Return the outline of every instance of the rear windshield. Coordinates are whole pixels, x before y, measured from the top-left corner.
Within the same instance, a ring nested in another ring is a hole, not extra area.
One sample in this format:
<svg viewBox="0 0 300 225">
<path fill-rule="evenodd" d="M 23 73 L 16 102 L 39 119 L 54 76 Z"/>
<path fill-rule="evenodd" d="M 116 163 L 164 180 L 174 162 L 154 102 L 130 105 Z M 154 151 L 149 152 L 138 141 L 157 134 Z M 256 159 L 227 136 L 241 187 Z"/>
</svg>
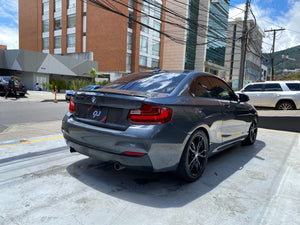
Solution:
<svg viewBox="0 0 300 225">
<path fill-rule="evenodd" d="M 187 75 L 184 73 L 164 73 L 160 74 L 142 73 L 137 74 L 132 74 L 117 80 L 107 85 L 102 89 L 112 89 L 127 90 L 136 91 L 149 92 L 164 93 L 168 94 L 172 92 L 178 85 Z"/>
</svg>

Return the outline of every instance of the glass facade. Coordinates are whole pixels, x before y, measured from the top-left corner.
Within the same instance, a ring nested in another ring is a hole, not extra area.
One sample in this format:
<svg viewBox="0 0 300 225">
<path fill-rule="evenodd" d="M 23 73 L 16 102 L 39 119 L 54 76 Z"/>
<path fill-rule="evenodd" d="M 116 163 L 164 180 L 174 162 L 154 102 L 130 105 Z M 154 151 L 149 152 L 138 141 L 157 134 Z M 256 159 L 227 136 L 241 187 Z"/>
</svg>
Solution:
<svg viewBox="0 0 300 225">
<path fill-rule="evenodd" d="M 208 41 L 206 57 L 206 61 L 209 62 L 222 66 L 224 66 L 227 31 L 228 22 L 229 4 L 229 0 L 219 0 L 219 3 L 215 4 L 210 4 L 209 24 L 208 35 Z"/>
<path fill-rule="evenodd" d="M 189 7 L 188 18 L 189 18 L 187 35 L 186 48 L 185 67 L 186 70 L 194 70 L 195 63 L 196 49 L 198 25 L 199 4 L 199 0 L 189 0 Z"/>
<path fill-rule="evenodd" d="M 222 66 L 224 66 L 227 31 L 228 22 L 229 4 L 229 0 L 219 0 L 218 3 L 210 3 L 209 18 L 207 34 L 208 38 L 207 37 L 206 61 Z M 198 25 L 199 9 L 199 4 L 201 7 L 201 0 L 189 0 L 189 6 L 188 19 L 189 17 L 188 28 L 186 46 L 185 69 L 188 70 L 195 70 L 195 63 L 197 40 Z M 205 13 L 205 9 L 201 10 Z"/>
</svg>

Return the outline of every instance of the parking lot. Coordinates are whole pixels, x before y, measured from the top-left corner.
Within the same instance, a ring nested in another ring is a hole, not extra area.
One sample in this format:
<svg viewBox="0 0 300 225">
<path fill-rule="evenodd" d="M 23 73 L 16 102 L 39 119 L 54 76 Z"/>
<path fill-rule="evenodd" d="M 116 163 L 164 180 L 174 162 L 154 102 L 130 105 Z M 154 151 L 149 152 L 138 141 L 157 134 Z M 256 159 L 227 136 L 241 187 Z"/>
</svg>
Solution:
<svg viewBox="0 0 300 225">
<path fill-rule="evenodd" d="M 201 179 L 193 183 L 186 183 L 178 179 L 175 175 L 169 173 L 153 174 L 128 170 L 114 171 L 111 165 L 105 164 L 76 153 L 71 154 L 60 134 L 31 138 L 20 141 L 0 142 L 0 224 L 152 224 L 256 224 L 297 224 L 300 219 L 300 133 L 295 133 L 263 129 L 259 129 L 257 142 L 252 146 L 242 146 L 238 145 L 209 159 L 208 166 Z"/>
</svg>

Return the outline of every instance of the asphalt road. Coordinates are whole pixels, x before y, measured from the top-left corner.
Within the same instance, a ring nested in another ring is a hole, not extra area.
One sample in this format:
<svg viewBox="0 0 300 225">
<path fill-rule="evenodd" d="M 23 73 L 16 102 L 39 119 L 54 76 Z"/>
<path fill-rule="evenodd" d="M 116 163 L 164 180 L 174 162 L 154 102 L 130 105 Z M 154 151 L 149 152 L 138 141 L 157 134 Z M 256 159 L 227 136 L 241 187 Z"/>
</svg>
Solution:
<svg viewBox="0 0 300 225">
<path fill-rule="evenodd" d="M 60 102 L 56 103 L 52 102 L 22 102 L 18 103 L 12 102 L 1 103 L 0 112 L 0 132 L 4 130 L 10 126 L 10 125 L 28 123 L 35 123 L 49 121 L 53 121 L 62 120 L 63 116 L 68 110 L 68 106 L 69 106 L 67 102 Z"/>
</svg>

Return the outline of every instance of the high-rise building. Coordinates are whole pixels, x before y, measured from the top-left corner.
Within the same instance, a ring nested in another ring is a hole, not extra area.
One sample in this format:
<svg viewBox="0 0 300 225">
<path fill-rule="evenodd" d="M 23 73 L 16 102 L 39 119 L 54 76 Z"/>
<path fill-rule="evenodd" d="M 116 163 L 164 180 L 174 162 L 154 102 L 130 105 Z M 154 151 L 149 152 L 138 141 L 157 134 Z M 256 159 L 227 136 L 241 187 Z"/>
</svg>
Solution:
<svg viewBox="0 0 300 225">
<path fill-rule="evenodd" d="M 167 21 L 175 22 L 187 29 L 183 29 L 179 26 L 176 27 L 169 24 L 165 24 L 165 32 L 172 34 L 178 39 L 184 40 L 184 43 L 177 43 L 171 40 L 165 40 L 164 45 L 164 56 L 163 69 L 176 70 L 197 70 L 209 72 L 218 75 L 224 75 L 226 68 L 224 67 L 228 17 L 229 9 L 229 0 L 220 0 L 216 1 L 206 0 L 170 0 L 166 2 L 166 7 L 188 18 L 188 22 L 181 20 L 175 20 L 174 18 L 166 16 Z"/>
<path fill-rule="evenodd" d="M 149 69 L 156 67 L 161 67 L 162 61 L 163 40 L 159 31 L 164 27 L 161 23 L 161 6 L 164 5 L 166 0 L 137 1 L 129 0 L 107 1 L 97 1 L 116 10 L 118 14 L 108 11 L 89 1 L 73 0 L 19 0 L 19 48 L 28 50 L 61 55 L 79 53 L 92 53 L 92 60 L 97 61 L 99 66 L 96 68 L 104 74 L 110 74 L 112 81 L 126 73 Z M 146 26 L 142 26 L 135 21 L 142 22 Z M 156 31 L 148 28 L 154 27 Z"/>
<path fill-rule="evenodd" d="M 256 25 L 254 20 L 249 20 L 247 26 L 249 31 L 248 33 L 247 42 L 246 61 L 245 65 L 244 82 L 246 83 L 258 81 L 260 79 L 262 79 L 262 69 L 261 65 L 262 59 L 262 43 L 264 35 L 263 31 Z M 243 23 L 242 19 L 237 19 L 237 20 L 229 22 L 228 27 L 228 38 L 230 41 L 227 46 L 226 49 L 225 65 L 227 69 L 226 72 L 226 79 L 233 82 L 232 83 L 233 88 L 237 88 L 238 84 L 239 75 L 241 59 L 241 39 L 243 32 Z"/>
</svg>

